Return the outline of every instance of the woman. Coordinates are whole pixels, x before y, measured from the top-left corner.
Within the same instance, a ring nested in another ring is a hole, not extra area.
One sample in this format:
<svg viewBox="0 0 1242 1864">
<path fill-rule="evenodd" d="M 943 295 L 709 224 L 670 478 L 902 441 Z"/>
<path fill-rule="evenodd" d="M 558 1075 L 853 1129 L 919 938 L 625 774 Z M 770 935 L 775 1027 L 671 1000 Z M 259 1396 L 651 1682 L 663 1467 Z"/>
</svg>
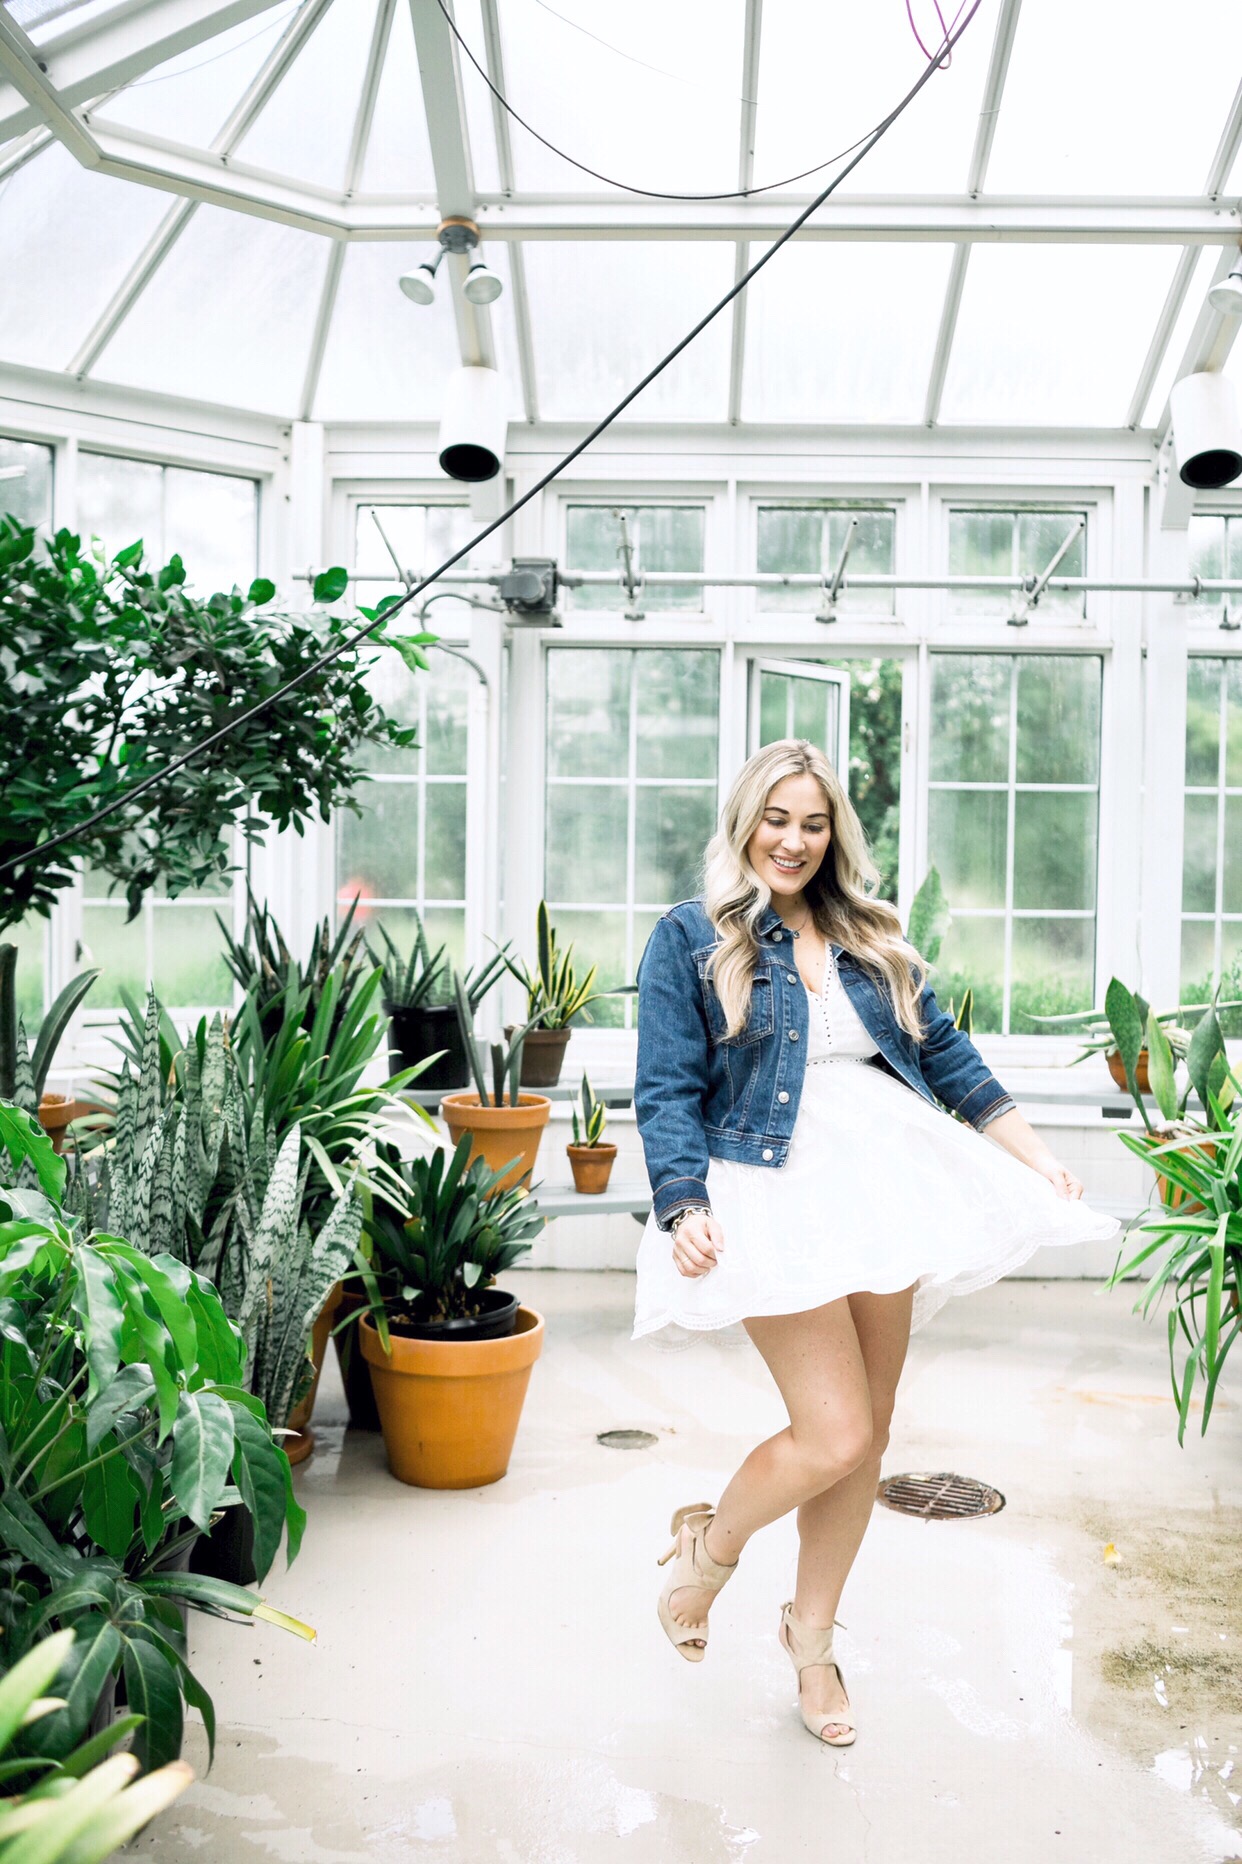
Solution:
<svg viewBox="0 0 1242 1864">
<path fill-rule="evenodd" d="M 856 1727 L 832 1644 L 834 1613 L 869 1519 L 908 1336 L 948 1298 L 990 1284 L 1044 1245 L 1109 1238 L 1120 1226 L 1082 1205 L 1082 1186 L 1034 1133 L 967 1037 L 939 1007 L 893 907 L 874 896 L 877 877 L 857 815 L 826 757 L 808 742 L 786 739 L 763 748 L 739 772 L 706 855 L 704 898 L 676 906 L 656 924 L 640 964 L 636 1112 L 654 1199 L 638 1254 L 635 1334 L 683 1338 L 741 1324 L 766 1361 L 789 1411 L 789 1426 L 751 1451 L 717 1502 L 677 1509 L 659 1619 L 682 1657 L 704 1658 L 709 1608 L 752 1533 L 796 1507 L 800 1546 L 795 1597 L 782 1608 L 779 1638 L 798 1671 L 801 1714 L 808 1731 L 836 1747 L 853 1743 Z"/>
</svg>

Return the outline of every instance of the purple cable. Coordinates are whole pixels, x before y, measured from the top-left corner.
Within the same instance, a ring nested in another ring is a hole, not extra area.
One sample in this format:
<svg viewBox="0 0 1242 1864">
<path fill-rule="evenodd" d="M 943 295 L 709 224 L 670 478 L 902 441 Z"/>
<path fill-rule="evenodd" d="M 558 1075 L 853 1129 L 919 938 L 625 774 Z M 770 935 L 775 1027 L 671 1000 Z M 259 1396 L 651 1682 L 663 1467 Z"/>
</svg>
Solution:
<svg viewBox="0 0 1242 1864">
<path fill-rule="evenodd" d="M 913 0 L 906 0 L 906 10 L 911 29 L 917 44 L 925 57 L 929 60 L 934 56 L 924 43 L 914 19 Z M 939 0 L 932 1 L 941 29 L 942 41 L 949 36 L 961 15 L 963 9 L 960 5 L 951 25 L 946 24 Z M 947 53 L 938 68 L 945 71 L 951 66 L 952 50 Z"/>
</svg>

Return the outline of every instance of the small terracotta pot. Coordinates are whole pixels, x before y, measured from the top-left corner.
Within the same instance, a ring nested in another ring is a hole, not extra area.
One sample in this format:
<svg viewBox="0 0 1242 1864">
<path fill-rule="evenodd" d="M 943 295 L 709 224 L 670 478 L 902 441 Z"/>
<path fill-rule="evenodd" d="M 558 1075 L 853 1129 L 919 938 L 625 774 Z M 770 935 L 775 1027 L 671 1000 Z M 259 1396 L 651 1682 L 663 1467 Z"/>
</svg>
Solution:
<svg viewBox="0 0 1242 1864">
<path fill-rule="evenodd" d="M 1127 1092 L 1129 1091 L 1123 1061 L 1117 1048 L 1110 1048 L 1105 1053 L 1105 1059 L 1111 1076 L 1118 1087 Z M 1148 1050 L 1144 1046 L 1139 1052 L 1135 1072 L 1136 1084 L 1141 1094 L 1147 1094 L 1151 1092 L 1148 1070 Z"/>
<path fill-rule="evenodd" d="M 288 1427 L 298 1434 L 280 1440 L 290 1463 L 295 1465 L 307 1459 L 314 1449 L 314 1435 L 309 1427 L 334 1317 L 342 1296 L 342 1289 L 339 1281 L 329 1293 L 324 1307 L 314 1325 L 311 1343 L 311 1355 L 315 1368 L 313 1380 L 307 1392 L 294 1408 L 287 1421 Z"/>
<path fill-rule="evenodd" d="M 392 1356 L 385 1354 L 374 1324 L 364 1315 L 359 1322 L 359 1339 L 371 1371 L 390 1469 L 396 1479 L 414 1486 L 445 1489 L 469 1488 L 491 1484 L 506 1475 L 533 1364 L 542 1350 L 545 1320 L 534 1309 L 520 1306 L 514 1332 L 500 1338 L 452 1343 L 391 1336 Z"/>
<path fill-rule="evenodd" d="M 40 1100 L 38 1114 L 39 1123 L 52 1140 L 54 1151 L 58 1154 L 63 1152 L 66 1142 L 66 1128 L 72 1122 L 88 1114 L 105 1111 L 101 1104 L 45 1091 Z"/>
<path fill-rule="evenodd" d="M 1156 1178 L 1157 1196 L 1168 1211 L 1177 1211 L 1183 1215 L 1194 1214 L 1204 1209 L 1202 1202 L 1189 1197 L 1181 1185 L 1173 1185 L 1164 1174 L 1157 1171 Z M 1209 1158 L 1214 1159 L 1216 1155 L 1216 1142 L 1205 1139 L 1196 1143 L 1190 1142 L 1177 1150 L 1187 1152 L 1198 1149 L 1206 1153 Z"/>
<path fill-rule="evenodd" d="M 551 1100 L 542 1095 L 519 1093 L 517 1107 L 481 1105 L 477 1092 L 446 1095 L 441 1101 L 441 1116 L 446 1120 L 454 1146 L 467 1132 L 471 1138 L 471 1159 L 481 1157 L 490 1170 L 496 1171 L 516 1160 L 497 1188 L 507 1189 L 521 1181 L 528 1182 L 535 1165 L 540 1139 L 551 1113 Z"/>
<path fill-rule="evenodd" d="M 559 1081 L 565 1054 L 572 1033 L 569 1028 L 555 1029 L 538 1028 L 529 1032 L 524 1039 L 520 1080 L 521 1086 L 540 1087 L 556 1086 Z M 506 1041 L 511 1041 L 515 1026 L 508 1024 L 505 1028 Z"/>
<path fill-rule="evenodd" d="M 575 1188 L 581 1194 L 600 1194 L 606 1190 L 617 1151 L 616 1144 L 597 1144 L 593 1146 L 569 1143 L 566 1148 L 572 1171 Z"/>
</svg>

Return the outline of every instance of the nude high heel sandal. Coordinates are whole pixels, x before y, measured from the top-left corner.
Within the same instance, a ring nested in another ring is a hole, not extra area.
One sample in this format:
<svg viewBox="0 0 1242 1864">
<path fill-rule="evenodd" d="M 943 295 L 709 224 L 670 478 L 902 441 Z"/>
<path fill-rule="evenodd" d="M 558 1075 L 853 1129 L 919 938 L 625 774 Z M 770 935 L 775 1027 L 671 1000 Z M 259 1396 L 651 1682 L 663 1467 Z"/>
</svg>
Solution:
<svg viewBox="0 0 1242 1864">
<path fill-rule="evenodd" d="M 717 1593 L 736 1570 L 737 1563 L 722 1565 L 711 1558 L 705 1547 L 705 1531 L 715 1517 L 709 1503 L 698 1503 L 679 1508 L 673 1513 L 670 1530 L 674 1537 L 672 1545 L 656 1562 L 662 1566 L 673 1560 L 673 1568 L 658 1601 L 658 1613 L 662 1627 L 679 1654 L 688 1661 L 697 1662 L 703 1660 L 708 1629 L 707 1623 L 686 1625 L 678 1622 L 671 1613 L 669 1603 L 672 1593 L 683 1587 L 694 1587 Z M 702 1639 L 704 1648 L 700 1648 L 691 1640 Z"/>
<path fill-rule="evenodd" d="M 799 1705 L 805 1727 L 826 1746 L 845 1747 L 854 1744 L 857 1726 L 847 1708 L 825 1714 L 811 1714 L 801 1705 L 801 1674 L 804 1669 L 825 1664 L 836 1669 L 843 1691 L 846 1687 L 842 1671 L 833 1656 L 833 1625 L 825 1628 L 805 1625 L 793 1617 L 791 1600 L 783 1606 L 779 1637 L 798 1673 Z M 849 1730 L 844 1734 L 828 1737 L 822 1732 L 829 1725 Z"/>
</svg>

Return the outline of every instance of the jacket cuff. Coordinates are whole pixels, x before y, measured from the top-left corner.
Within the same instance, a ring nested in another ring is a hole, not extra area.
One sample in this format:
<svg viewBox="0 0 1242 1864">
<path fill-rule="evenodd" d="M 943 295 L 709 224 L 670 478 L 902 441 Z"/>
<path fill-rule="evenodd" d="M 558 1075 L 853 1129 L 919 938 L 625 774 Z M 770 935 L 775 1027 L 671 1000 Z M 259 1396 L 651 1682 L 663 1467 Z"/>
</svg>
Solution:
<svg viewBox="0 0 1242 1864">
<path fill-rule="evenodd" d="M 977 1131 L 981 1131 L 995 1119 L 1007 1112 L 1015 1109 L 1016 1104 L 1012 1097 L 1004 1093 L 999 1100 L 989 1107 L 981 1114 L 973 1118 L 972 1123 Z"/>
<path fill-rule="evenodd" d="M 653 1194 L 653 1207 L 658 1225 L 663 1230 L 668 1229 L 668 1220 L 679 1209 L 689 1204 L 699 1203 L 710 1208 L 710 1201 L 704 1181 L 692 1178 L 680 1178 L 664 1182 Z"/>
</svg>

